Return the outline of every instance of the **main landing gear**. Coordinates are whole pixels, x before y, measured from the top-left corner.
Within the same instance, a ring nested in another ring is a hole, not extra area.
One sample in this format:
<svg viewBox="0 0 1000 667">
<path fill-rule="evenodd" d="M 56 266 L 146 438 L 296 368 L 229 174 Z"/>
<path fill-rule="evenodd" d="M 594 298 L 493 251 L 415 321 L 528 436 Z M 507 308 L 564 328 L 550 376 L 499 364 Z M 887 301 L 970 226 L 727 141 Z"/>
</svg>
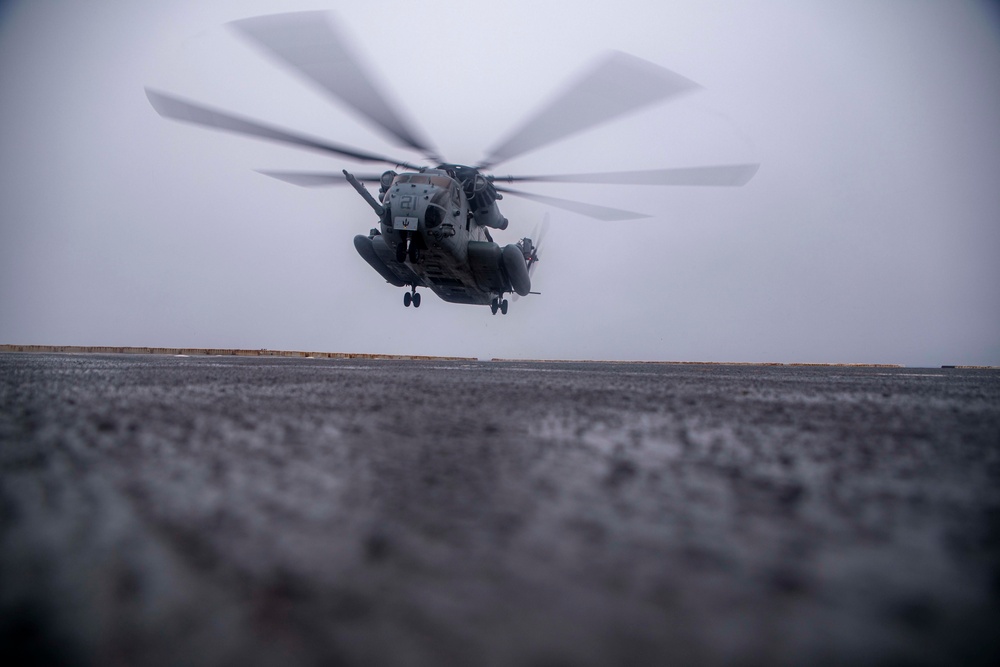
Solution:
<svg viewBox="0 0 1000 667">
<path fill-rule="evenodd" d="M 501 300 L 499 297 L 494 297 L 490 305 L 492 314 L 496 314 L 498 310 L 504 315 L 506 315 L 508 311 L 508 302 L 505 298 Z"/>
<path fill-rule="evenodd" d="M 419 308 L 421 300 L 421 295 L 416 292 L 416 288 L 412 287 L 412 292 L 408 292 L 404 293 L 403 302 L 405 307 L 409 307 L 412 304 L 414 308 Z"/>
</svg>

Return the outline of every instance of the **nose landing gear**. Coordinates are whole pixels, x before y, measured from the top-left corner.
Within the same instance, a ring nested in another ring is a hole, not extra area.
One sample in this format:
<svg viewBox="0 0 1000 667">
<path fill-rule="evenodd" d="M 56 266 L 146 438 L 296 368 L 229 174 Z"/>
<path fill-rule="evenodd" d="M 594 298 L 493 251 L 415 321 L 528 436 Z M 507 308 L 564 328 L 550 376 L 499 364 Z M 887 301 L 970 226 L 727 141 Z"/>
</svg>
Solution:
<svg viewBox="0 0 1000 667">
<path fill-rule="evenodd" d="M 396 245 L 395 254 L 395 258 L 397 262 L 402 263 L 409 259 L 411 264 L 415 264 L 419 262 L 421 258 L 421 254 L 420 249 L 412 236 L 407 232 L 401 232 L 402 238 Z"/>
</svg>

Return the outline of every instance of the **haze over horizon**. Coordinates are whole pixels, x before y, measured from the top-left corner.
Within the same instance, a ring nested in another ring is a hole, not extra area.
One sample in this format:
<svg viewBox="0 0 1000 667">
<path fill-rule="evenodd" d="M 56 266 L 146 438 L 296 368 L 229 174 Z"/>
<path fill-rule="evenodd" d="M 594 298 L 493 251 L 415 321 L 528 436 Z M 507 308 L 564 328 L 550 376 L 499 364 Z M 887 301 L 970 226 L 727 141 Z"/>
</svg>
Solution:
<svg viewBox="0 0 1000 667">
<path fill-rule="evenodd" d="M 643 0 L 580 5 L 515 1 L 484 8 L 446 0 L 414 4 L 388 0 L 365 3 L 244 1 L 135 3 L 113 0 L 93 5 L 21 1 L 0 8 L 0 343 L 270 349 L 480 357 L 695 361 L 897 363 L 909 366 L 1000 365 L 1000 12 L 988 2 L 709 2 L 677 6 Z M 376 224 L 370 209 L 349 187 L 303 189 L 260 175 L 255 170 L 378 171 L 367 165 L 165 120 L 150 107 L 145 87 L 352 147 L 418 160 L 248 44 L 224 24 L 239 18 L 301 9 L 327 9 L 387 94 L 448 161 L 475 164 L 494 144 L 607 50 L 622 50 L 694 80 L 704 88 L 515 158 L 496 171 L 527 174 L 613 171 L 760 162 L 758 175 L 741 188 L 533 184 L 524 190 L 650 214 L 643 220 L 607 223 L 508 196 L 499 205 L 511 228 L 493 235 L 502 244 L 530 234 L 547 213 L 552 222 L 532 285 L 543 294 L 517 300 L 504 318 L 484 308 L 444 303 L 426 289 L 420 309 L 403 308 L 401 289 L 389 287 L 355 252 L 351 239 Z"/>
</svg>

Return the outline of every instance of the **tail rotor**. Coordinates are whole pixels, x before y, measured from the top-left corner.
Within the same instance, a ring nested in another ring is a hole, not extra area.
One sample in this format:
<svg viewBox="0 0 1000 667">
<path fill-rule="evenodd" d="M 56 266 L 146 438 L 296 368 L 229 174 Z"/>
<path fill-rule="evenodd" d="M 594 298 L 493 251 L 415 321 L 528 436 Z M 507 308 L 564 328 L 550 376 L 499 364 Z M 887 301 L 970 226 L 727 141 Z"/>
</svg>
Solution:
<svg viewBox="0 0 1000 667">
<path fill-rule="evenodd" d="M 550 220 L 550 215 L 546 213 L 540 225 L 537 225 L 533 231 L 531 237 L 522 238 L 517 244 L 521 249 L 524 255 L 529 277 L 530 278 L 533 274 L 536 265 L 540 258 L 540 248 L 549 228 Z M 512 299 L 514 302 L 519 298 L 517 294 L 513 294 Z M 538 292 L 532 292 L 534 295 Z"/>
<path fill-rule="evenodd" d="M 531 242 L 532 247 L 526 257 L 529 278 L 533 273 L 536 264 L 540 257 L 539 253 L 541 245 L 547 233 L 550 223 L 550 215 L 546 213 L 541 224 L 535 228 L 532 238 L 526 239 L 526 241 Z"/>
</svg>

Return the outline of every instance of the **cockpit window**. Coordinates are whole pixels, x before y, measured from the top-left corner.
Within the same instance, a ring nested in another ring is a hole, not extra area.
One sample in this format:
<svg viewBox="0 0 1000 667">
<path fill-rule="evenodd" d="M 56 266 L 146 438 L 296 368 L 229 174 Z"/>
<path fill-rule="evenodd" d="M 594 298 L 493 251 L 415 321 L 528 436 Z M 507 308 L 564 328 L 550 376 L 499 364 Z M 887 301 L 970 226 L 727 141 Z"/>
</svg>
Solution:
<svg viewBox="0 0 1000 667">
<path fill-rule="evenodd" d="M 394 181 L 394 185 L 404 183 L 432 185 L 443 188 L 452 188 L 455 182 L 451 179 L 445 176 L 431 175 L 411 173 L 406 173 L 397 175 Z"/>
</svg>

